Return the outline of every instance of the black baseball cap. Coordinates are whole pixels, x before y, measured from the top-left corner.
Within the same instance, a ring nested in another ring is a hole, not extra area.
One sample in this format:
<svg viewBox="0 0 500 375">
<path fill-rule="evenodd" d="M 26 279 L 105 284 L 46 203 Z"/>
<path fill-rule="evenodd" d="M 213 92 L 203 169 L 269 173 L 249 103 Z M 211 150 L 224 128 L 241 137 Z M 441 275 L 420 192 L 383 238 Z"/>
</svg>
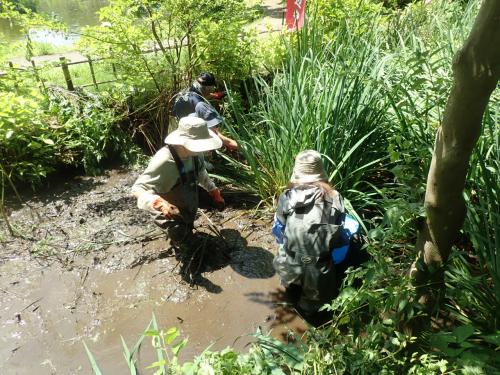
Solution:
<svg viewBox="0 0 500 375">
<path fill-rule="evenodd" d="M 203 86 L 216 86 L 216 81 L 214 76 L 212 73 L 204 72 L 198 76 L 197 81 Z"/>
</svg>

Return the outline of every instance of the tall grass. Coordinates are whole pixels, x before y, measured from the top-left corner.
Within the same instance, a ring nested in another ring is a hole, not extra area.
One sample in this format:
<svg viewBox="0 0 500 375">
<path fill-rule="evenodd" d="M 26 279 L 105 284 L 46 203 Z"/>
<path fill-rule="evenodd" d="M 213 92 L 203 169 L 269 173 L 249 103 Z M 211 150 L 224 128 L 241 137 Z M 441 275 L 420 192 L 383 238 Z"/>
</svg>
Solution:
<svg viewBox="0 0 500 375">
<path fill-rule="evenodd" d="M 348 28 L 341 29 L 334 42 L 323 43 L 323 36 L 307 26 L 298 36 L 297 40 L 290 42 L 287 60 L 282 71 L 278 72 L 271 83 L 262 78 L 254 78 L 254 92 L 249 93 L 249 111 L 245 112 L 237 105 L 231 106 L 236 124 L 230 129 L 238 140 L 254 181 L 251 188 L 269 203 L 283 190 L 290 178 L 296 154 L 305 149 L 316 149 L 324 155 L 329 180 L 352 200 L 359 202 L 373 192 L 367 183 L 383 166 L 387 144 L 385 134 L 385 115 L 387 103 L 382 94 L 382 86 L 378 80 L 384 67 L 384 60 L 380 58 L 376 44 L 369 40 L 358 43 L 357 49 L 352 46 Z"/>
<path fill-rule="evenodd" d="M 481 322 L 491 329 L 500 329 L 500 130 L 499 126 L 500 106 L 500 101 L 497 95 L 486 117 L 482 136 L 472 158 L 468 181 L 468 188 L 465 195 L 467 206 L 467 218 L 464 226 L 464 230 L 470 238 L 483 273 L 487 275 L 491 295 L 489 295 L 490 316 Z"/>
</svg>

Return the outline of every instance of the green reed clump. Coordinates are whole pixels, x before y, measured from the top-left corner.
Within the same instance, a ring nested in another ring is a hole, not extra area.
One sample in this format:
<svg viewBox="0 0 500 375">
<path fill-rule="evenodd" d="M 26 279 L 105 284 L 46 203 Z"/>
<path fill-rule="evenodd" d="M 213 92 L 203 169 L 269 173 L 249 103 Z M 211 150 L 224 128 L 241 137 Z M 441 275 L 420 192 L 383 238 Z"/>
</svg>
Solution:
<svg viewBox="0 0 500 375">
<path fill-rule="evenodd" d="M 296 154 L 305 149 L 315 149 L 324 154 L 329 180 L 351 199 L 360 201 L 369 190 L 368 183 L 384 162 L 386 145 L 385 128 L 385 115 L 387 103 L 382 94 L 382 86 L 378 80 L 384 65 L 378 52 L 376 41 L 367 40 L 352 46 L 348 29 L 343 29 L 334 42 L 322 43 L 322 35 L 306 27 L 290 45 L 287 61 L 282 71 L 277 73 L 271 84 L 262 78 L 254 78 L 255 94 L 250 96 L 250 110 L 246 113 L 237 105 L 232 106 L 234 119 L 237 125 L 232 127 L 233 134 L 239 141 L 253 179 L 252 189 L 265 200 L 271 199 L 281 192 L 290 178 Z"/>
</svg>

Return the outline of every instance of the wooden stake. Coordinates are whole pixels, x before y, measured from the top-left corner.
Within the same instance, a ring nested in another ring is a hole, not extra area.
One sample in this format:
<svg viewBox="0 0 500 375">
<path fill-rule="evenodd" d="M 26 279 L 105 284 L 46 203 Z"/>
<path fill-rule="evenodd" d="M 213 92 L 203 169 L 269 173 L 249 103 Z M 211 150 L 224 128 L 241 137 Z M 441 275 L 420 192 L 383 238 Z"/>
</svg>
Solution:
<svg viewBox="0 0 500 375">
<path fill-rule="evenodd" d="M 96 89 L 98 90 L 98 84 L 96 80 L 95 74 L 92 61 L 90 56 L 87 56 L 89 66 L 93 83 Z"/>
<path fill-rule="evenodd" d="M 66 58 L 62 56 L 61 58 L 60 56 L 61 67 L 64 75 L 68 90 L 70 91 L 74 91 L 75 89 L 73 84 L 68 66 L 66 62 Z"/>
</svg>

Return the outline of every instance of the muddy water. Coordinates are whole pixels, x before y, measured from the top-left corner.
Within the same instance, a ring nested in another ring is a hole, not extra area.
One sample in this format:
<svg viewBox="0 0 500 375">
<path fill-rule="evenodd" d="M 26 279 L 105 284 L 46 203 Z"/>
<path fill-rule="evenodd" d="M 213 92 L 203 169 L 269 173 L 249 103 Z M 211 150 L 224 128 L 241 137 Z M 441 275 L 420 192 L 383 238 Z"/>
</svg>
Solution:
<svg viewBox="0 0 500 375">
<path fill-rule="evenodd" d="M 290 311 L 280 307 L 282 291 L 270 264 L 275 248 L 269 233 L 269 218 L 254 218 L 251 206 L 245 207 L 240 198 L 228 196 L 228 209 L 222 213 L 206 210 L 196 222 L 198 234 L 208 246 L 202 251 L 184 248 L 173 248 L 166 236 L 154 227 L 128 196 L 128 190 L 136 174 L 123 171 L 113 171 L 105 176 L 73 180 L 59 183 L 38 196 L 30 197 L 27 203 L 11 212 L 11 219 L 27 238 L 11 239 L 2 232 L 0 274 L 0 374 L 87 374 L 91 372 L 82 342 L 86 342 L 105 374 L 118 374 L 127 372 L 120 336 L 132 347 L 148 325 L 154 312 L 160 328 L 177 327 L 190 342 L 181 354 L 181 361 L 190 360 L 210 345 L 214 351 L 229 345 L 245 351 L 253 339 L 250 335 L 259 327 L 275 337 L 285 339 L 289 328 L 301 335 L 306 325 Z M 139 354 L 139 367 L 143 368 L 155 360 L 150 342 L 146 339 Z M 207 232 L 208 218 L 221 230 L 221 238 Z M 151 369 L 141 373 L 154 373 Z"/>
</svg>

